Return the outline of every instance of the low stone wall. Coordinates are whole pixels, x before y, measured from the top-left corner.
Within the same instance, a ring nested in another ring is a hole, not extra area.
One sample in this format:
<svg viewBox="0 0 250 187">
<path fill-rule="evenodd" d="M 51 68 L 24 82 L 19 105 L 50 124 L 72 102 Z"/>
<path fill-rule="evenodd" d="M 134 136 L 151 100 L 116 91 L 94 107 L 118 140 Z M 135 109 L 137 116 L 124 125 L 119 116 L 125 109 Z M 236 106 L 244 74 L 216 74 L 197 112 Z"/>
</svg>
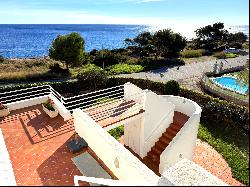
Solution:
<svg viewBox="0 0 250 187">
<path fill-rule="evenodd" d="M 217 76 L 222 75 L 226 73 L 229 73 L 235 71 L 239 71 L 244 69 L 244 66 L 237 66 L 239 67 L 235 67 L 222 70 L 221 71 L 217 73 L 213 72 L 208 72 L 204 74 L 203 75 L 201 80 L 201 84 L 202 88 L 211 93 L 226 100 L 233 102 L 239 105 L 248 106 L 249 104 L 249 100 L 243 100 L 235 97 L 216 90 L 212 88 L 212 87 L 208 85 L 209 79 L 208 75 L 209 76 Z M 219 88 L 219 89 L 223 90 L 225 89 L 221 88 L 215 84 L 213 84 Z"/>
</svg>

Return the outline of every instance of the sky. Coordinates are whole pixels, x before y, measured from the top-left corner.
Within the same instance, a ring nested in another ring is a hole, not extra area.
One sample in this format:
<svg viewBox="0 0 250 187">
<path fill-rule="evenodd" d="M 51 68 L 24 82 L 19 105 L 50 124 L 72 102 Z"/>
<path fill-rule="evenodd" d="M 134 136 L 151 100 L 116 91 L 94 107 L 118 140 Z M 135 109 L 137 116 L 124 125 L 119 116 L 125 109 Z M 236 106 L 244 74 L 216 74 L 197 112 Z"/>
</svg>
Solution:
<svg viewBox="0 0 250 187">
<path fill-rule="evenodd" d="M 160 26 L 165 25 L 173 25 L 180 28 L 187 27 L 191 27 L 210 24 L 217 22 L 222 22 L 228 25 L 248 25 L 249 19 L 249 0 L 0 0 L 0 24 L 144 24 Z"/>
</svg>

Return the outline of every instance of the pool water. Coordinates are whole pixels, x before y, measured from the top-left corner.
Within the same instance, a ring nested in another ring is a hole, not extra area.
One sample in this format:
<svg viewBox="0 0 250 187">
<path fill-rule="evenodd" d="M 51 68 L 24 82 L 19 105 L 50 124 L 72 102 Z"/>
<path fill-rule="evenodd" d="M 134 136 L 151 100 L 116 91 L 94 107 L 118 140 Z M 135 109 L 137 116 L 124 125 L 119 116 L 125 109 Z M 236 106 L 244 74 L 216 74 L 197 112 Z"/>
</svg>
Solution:
<svg viewBox="0 0 250 187">
<path fill-rule="evenodd" d="M 223 87 L 233 91 L 237 92 L 241 94 L 247 94 L 249 87 L 248 85 L 244 86 L 239 83 L 235 77 L 223 76 L 221 77 L 213 78 L 212 80 L 216 83 Z"/>
</svg>

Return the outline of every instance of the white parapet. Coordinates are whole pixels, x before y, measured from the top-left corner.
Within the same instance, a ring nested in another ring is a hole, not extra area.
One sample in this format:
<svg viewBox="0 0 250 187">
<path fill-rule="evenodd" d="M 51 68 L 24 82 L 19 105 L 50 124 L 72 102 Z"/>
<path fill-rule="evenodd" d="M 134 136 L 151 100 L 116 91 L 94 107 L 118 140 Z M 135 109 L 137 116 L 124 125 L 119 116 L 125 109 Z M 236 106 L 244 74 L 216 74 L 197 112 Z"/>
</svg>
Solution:
<svg viewBox="0 0 250 187">
<path fill-rule="evenodd" d="M 44 95 L 46 96 L 41 96 L 28 99 L 25 99 L 21 101 L 13 102 L 6 104 L 6 105 L 9 109 L 11 111 L 15 110 L 20 109 L 31 106 L 43 103 L 44 102 L 47 100 L 49 95 Z"/>
<path fill-rule="evenodd" d="M 66 121 L 70 119 L 72 117 L 70 111 L 66 109 L 66 108 L 61 101 L 60 101 L 52 94 L 51 93 L 49 97 L 54 101 L 54 106 L 59 113 L 64 119 L 64 121 Z"/>
<path fill-rule="evenodd" d="M 228 184 L 227 184 L 200 166 L 191 161 L 187 159 L 182 159 L 182 160 L 178 162 L 167 170 L 162 174 L 162 178 L 166 178 L 168 180 L 176 186 L 228 186 Z"/>
<path fill-rule="evenodd" d="M 175 105 L 175 110 L 189 116 L 188 120 L 176 135 L 160 156 L 160 163 L 159 170 L 161 174 L 167 169 L 184 158 L 191 160 L 192 160 L 196 143 L 197 136 L 201 113 L 201 108 L 198 104 L 191 100 L 182 97 L 176 96 L 171 96 L 165 95 L 167 96 L 161 96 L 161 97 L 166 99 L 166 101 L 169 101 Z"/>
<path fill-rule="evenodd" d="M 5 144 L 1 129 L 0 130 L 0 186 L 16 186 L 16 182 L 15 177 L 12 166 L 9 156 L 8 151 Z"/>
</svg>

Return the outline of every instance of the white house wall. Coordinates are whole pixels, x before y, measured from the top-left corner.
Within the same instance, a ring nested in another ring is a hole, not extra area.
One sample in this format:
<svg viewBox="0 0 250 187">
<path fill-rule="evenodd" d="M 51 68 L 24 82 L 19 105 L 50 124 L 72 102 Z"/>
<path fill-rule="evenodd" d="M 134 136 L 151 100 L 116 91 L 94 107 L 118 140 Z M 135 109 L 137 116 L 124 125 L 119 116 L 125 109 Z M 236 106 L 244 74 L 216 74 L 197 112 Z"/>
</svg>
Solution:
<svg viewBox="0 0 250 187">
<path fill-rule="evenodd" d="M 196 103 L 188 99 L 176 96 L 162 96 L 173 102 L 177 107 L 177 111 L 182 110 L 180 111 L 186 115 L 190 114 L 188 120 L 167 147 L 162 153 L 160 156 L 160 164 L 159 168 L 161 174 L 162 173 L 167 169 L 184 158 L 191 160 L 192 160 L 195 147 L 200 119 L 201 114 L 201 110 L 200 106 Z M 185 99 L 182 109 L 181 108 L 181 104 Z M 177 105 L 180 104 L 179 106 Z"/>
<path fill-rule="evenodd" d="M 159 178 L 155 173 L 148 168 L 138 159 L 109 134 L 107 131 L 100 126 L 94 121 L 85 113 L 81 109 L 77 109 L 73 111 L 74 123 L 76 132 L 87 142 L 89 146 L 105 164 L 114 174 L 118 178 L 121 180 L 128 181 L 148 182 L 149 184 L 154 185 L 156 184 Z"/>
<path fill-rule="evenodd" d="M 144 151 L 142 152 L 141 156 L 145 158 L 146 155 L 154 145 L 157 141 L 162 135 L 173 121 L 173 119 L 175 107 L 172 103 L 167 101 L 153 92 L 146 89 L 145 93 L 146 97 L 145 102 L 145 111 L 143 129 L 143 142 L 142 146 Z"/>
</svg>

